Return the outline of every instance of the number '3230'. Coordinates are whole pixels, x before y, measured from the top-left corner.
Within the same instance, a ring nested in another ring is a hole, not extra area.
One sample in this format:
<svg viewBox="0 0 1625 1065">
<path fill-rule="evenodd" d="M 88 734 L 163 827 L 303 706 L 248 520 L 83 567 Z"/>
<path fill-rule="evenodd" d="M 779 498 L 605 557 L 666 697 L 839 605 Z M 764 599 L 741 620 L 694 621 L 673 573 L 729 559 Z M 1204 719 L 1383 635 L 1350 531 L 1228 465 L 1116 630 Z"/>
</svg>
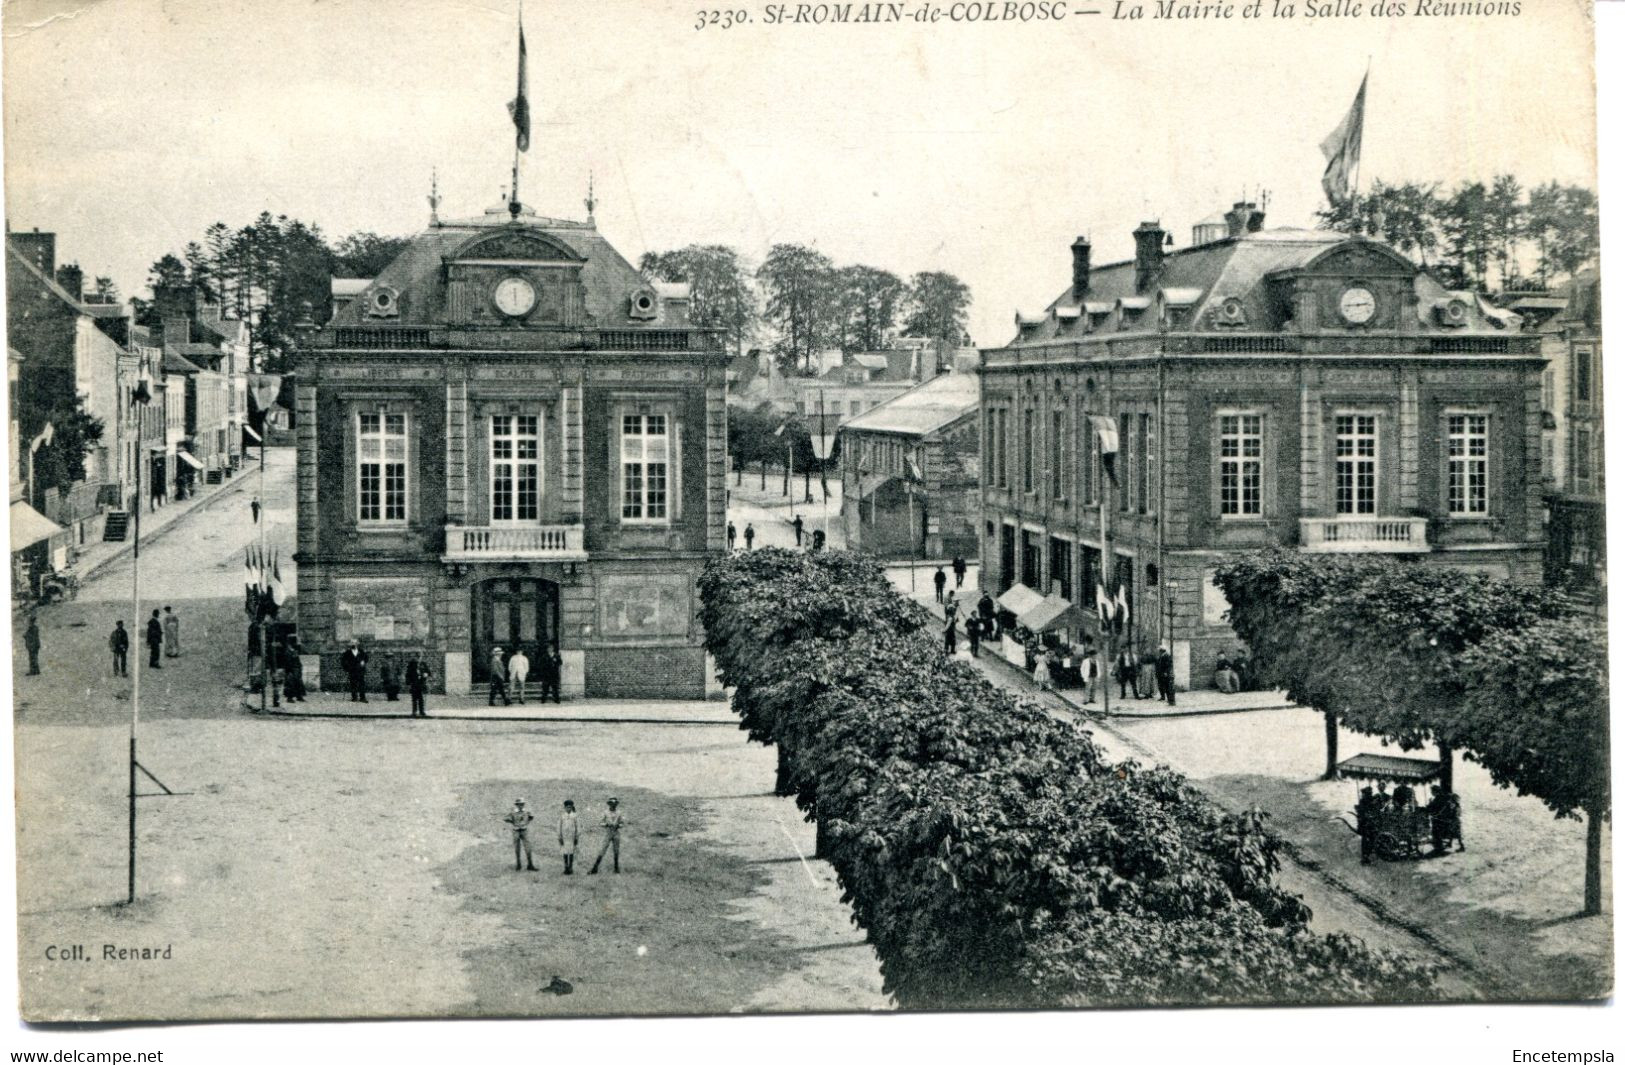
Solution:
<svg viewBox="0 0 1625 1065">
<path fill-rule="evenodd" d="M 699 31 L 709 27 L 720 29 L 727 29 L 750 21 L 749 11 L 742 9 L 725 10 L 713 9 L 697 11 L 695 30 Z"/>
</svg>

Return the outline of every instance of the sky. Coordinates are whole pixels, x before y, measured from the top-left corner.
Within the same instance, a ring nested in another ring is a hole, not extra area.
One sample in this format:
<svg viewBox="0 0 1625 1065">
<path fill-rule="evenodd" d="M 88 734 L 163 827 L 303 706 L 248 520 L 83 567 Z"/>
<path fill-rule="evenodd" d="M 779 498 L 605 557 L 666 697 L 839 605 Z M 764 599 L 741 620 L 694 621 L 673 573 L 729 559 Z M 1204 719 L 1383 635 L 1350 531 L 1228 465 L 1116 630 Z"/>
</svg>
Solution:
<svg viewBox="0 0 1625 1065">
<path fill-rule="evenodd" d="M 972 286 L 971 337 L 984 346 L 1007 341 L 1015 312 L 1038 313 L 1069 281 L 1071 241 L 1089 234 L 1097 264 L 1131 256 L 1134 225 L 1159 219 L 1183 246 L 1198 219 L 1268 189 L 1270 225 L 1309 226 L 1322 203 L 1320 142 L 1341 120 L 1370 64 L 1362 179 L 1462 181 L 1512 172 L 1528 185 L 1553 179 L 1596 187 L 1590 9 L 1578 0 L 1518 0 L 1519 16 L 1418 15 L 1371 17 L 1315 18 L 1240 18 L 1181 21 L 1112 18 L 1118 0 L 1074 0 L 1061 20 L 968 22 L 947 17 L 953 0 L 906 0 L 908 13 L 933 3 L 945 15 L 936 24 L 767 25 L 775 4 L 742 0 L 749 24 L 695 30 L 696 4 L 652 0 L 530 0 L 525 11 L 534 137 L 521 165 L 521 199 L 546 215 L 581 219 L 589 175 L 596 185 L 598 226 L 627 259 L 694 242 L 731 244 L 753 264 L 777 241 L 813 244 L 839 264 L 861 262 L 903 274 L 946 269 Z M 506 0 L 9 0 L 2 16 L 6 208 L 10 228 L 57 231 L 59 258 L 114 278 L 125 295 L 142 292 L 149 264 L 221 221 L 239 227 L 264 210 L 317 223 L 333 238 L 356 231 L 408 234 L 426 226 L 431 172 L 438 174 L 442 217 L 474 216 L 498 201 L 512 167 L 517 4 Z"/>
</svg>

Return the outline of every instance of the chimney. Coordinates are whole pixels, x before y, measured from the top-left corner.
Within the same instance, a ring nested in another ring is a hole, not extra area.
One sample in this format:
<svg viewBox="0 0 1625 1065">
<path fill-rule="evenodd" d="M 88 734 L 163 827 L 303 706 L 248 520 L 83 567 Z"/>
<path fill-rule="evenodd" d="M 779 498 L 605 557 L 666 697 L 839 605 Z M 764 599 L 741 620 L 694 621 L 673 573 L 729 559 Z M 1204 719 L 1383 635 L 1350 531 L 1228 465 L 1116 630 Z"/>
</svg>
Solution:
<svg viewBox="0 0 1625 1065">
<path fill-rule="evenodd" d="M 1253 204 L 1248 204 L 1249 210 L 1249 215 L 1247 223 L 1247 232 L 1252 233 L 1260 232 L 1264 228 L 1265 215 L 1264 211 Z"/>
<path fill-rule="evenodd" d="M 1245 234 L 1259 232 L 1263 227 L 1264 213 L 1256 203 L 1243 201 L 1235 203 L 1225 216 L 1227 224 L 1227 236 L 1231 238 L 1239 237 Z"/>
<path fill-rule="evenodd" d="M 189 338 L 189 334 L 172 338 L 168 333 L 168 323 L 173 319 L 184 319 L 190 321 L 196 313 L 197 298 L 191 285 L 157 285 L 153 290 L 155 316 L 166 324 L 166 339 L 172 342 L 183 342 Z"/>
<path fill-rule="evenodd" d="M 55 258 L 55 233 L 42 233 L 36 228 L 31 232 L 8 233 L 8 240 L 27 260 L 48 277 L 54 278 L 56 269 Z"/>
<path fill-rule="evenodd" d="M 75 263 L 61 265 L 56 269 L 55 281 L 77 302 L 82 302 L 84 293 L 84 277 L 82 268 Z"/>
<path fill-rule="evenodd" d="M 1090 271 L 1091 245 L 1086 237 L 1079 236 L 1072 245 L 1072 287 L 1074 297 L 1081 301 L 1088 289 Z"/>
<path fill-rule="evenodd" d="M 184 316 L 166 316 L 162 318 L 162 340 L 165 345 L 176 345 L 190 342 L 190 320 Z"/>
<path fill-rule="evenodd" d="M 1136 292 L 1143 292 L 1154 286 L 1161 274 L 1163 258 L 1163 246 L 1166 234 L 1157 222 L 1143 222 L 1134 232 L 1136 247 L 1135 265 L 1136 269 Z"/>
</svg>

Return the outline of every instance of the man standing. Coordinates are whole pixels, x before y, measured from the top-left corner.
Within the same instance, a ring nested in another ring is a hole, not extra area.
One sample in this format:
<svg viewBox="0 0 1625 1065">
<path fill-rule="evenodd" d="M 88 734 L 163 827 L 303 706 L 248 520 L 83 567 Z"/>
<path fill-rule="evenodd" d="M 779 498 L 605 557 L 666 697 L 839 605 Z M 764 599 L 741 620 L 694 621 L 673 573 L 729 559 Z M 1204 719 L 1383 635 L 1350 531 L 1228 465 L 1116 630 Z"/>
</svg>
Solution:
<svg viewBox="0 0 1625 1065">
<path fill-rule="evenodd" d="M 962 587 L 967 571 L 967 564 L 965 559 L 961 556 L 955 556 L 952 561 L 952 568 L 955 579 L 955 585 L 956 589 Z"/>
<path fill-rule="evenodd" d="M 386 701 L 398 701 L 401 684 L 401 671 L 393 651 L 386 651 L 383 655 L 380 666 L 380 684 L 386 696 Z"/>
<path fill-rule="evenodd" d="M 982 627 L 981 619 L 975 615 L 971 615 L 964 624 L 971 657 L 979 657 L 979 650 Z"/>
<path fill-rule="evenodd" d="M 1116 678 L 1120 687 L 1120 698 L 1126 700 L 1132 695 L 1137 698 L 1138 694 L 1136 690 L 1140 664 L 1138 656 L 1131 647 L 1125 646 L 1119 655 L 1116 664 Z"/>
<path fill-rule="evenodd" d="M 529 826 L 534 821 L 534 817 L 525 807 L 525 800 L 521 798 L 515 800 L 514 809 L 508 813 L 504 819 L 511 826 L 513 834 L 516 872 L 522 869 L 520 858 L 523 852 L 524 867 L 530 871 L 538 871 L 534 865 L 531 848 L 528 837 Z"/>
<path fill-rule="evenodd" d="M 350 697 L 350 701 L 367 702 L 366 687 L 366 667 L 368 660 L 368 653 L 360 647 L 358 640 L 352 639 L 347 650 L 341 655 L 340 664 L 347 678 Z"/>
<path fill-rule="evenodd" d="M 289 703 L 306 701 L 306 687 L 303 675 L 303 667 L 297 637 L 289 635 L 280 655 L 284 665 L 284 698 Z"/>
<path fill-rule="evenodd" d="M 990 594 L 984 592 L 977 605 L 977 611 L 983 621 L 983 638 L 992 638 L 995 634 L 995 604 Z"/>
<path fill-rule="evenodd" d="M 951 657 L 957 652 L 957 640 L 956 619 L 951 613 L 946 619 L 944 631 L 944 653 Z"/>
<path fill-rule="evenodd" d="M 727 545 L 730 552 L 734 550 L 736 545 L 737 531 L 734 523 L 730 521 L 727 526 L 726 534 L 727 538 Z"/>
<path fill-rule="evenodd" d="M 28 675 L 40 675 L 39 654 L 41 646 L 41 638 L 36 619 L 31 613 L 24 635 L 24 644 L 27 651 L 29 662 Z"/>
<path fill-rule="evenodd" d="M 493 648 L 488 665 L 490 684 L 488 699 L 488 706 L 494 706 L 497 697 L 500 693 L 504 706 L 511 705 L 506 680 L 506 664 L 503 658 L 502 649 L 500 646 Z"/>
<path fill-rule="evenodd" d="M 127 665 L 127 654 L 129 647 L 129 635 L 122 620 L 118 620 L 109 638 L 109 645 L 112 655 L 114 676 L 128 676 Z"/>
<path fill-rule="evenodd" d="M 753 550 L 753 543 L 755 536 L 755 531 L 752 523 L 747 522 L 744 532 L 744 537 L 747 552 Z"/>
<path fill-rule="evenodd" d="M 798 548 L 802 546 L 803 540 L 804 521 L 798 513 L 794 518 L 791 524 L 794 532 L 796 545 Z"/>
<path fill-rule="evenodd" d="M 540 664 L 541 690 L 540 700 L 545 703 L 550 693 L 555 704 L 560 703 L 560 690 L 562 659 L 556 647 L 550 646 L 543 651 Z"/>
<path fill-rule="evenodd" d="M 406 682 L 411 698 L 412 717 L 426 717 L 426 693 L 431 677 L 430 671 L 426 664 L 420 660 L 418 652 L 414 652 L 406 668 Z"/>
<path fill-rule="evenodd" d="M 166 604 L 162 620 L 166 657 L 180 657 L 180 626 L 178 615 L 174 614 L 171 607 Z"/>
<path fill-rule="evenodd" d="M 1169 706 L 1176 705 L 1174 685 L 1174 659 L 1168 647 L 1164 644 L 1159 650 L 1154 666 L 1159 698 L 1165 699 Z"/>
<path fill-rule="evenodd" d="M 524 705 L 525 685 L 528 678 L 530 664 L 521 644 L 515 651 L 508 661 L 508 675 L 511 689 L 519 704 Z"/>
<path fill-rule="evenodd" d="M 578 817 L 573 800 L 566 799 L 563 804 L 563 808 L 558 827 L 558 835 L 564 866 L 564 875 L 573 875 L 573 863 L 579 840 L 579 826 Z"/>
<path fill-rule="evenodd" d="M 618 809 L 619 798 L 612 797 L 607 800 L 607 809 L 600 822 L 605 834 L 604 841 L 592 867 L 589 871 L 589 875 L 597 874 L 603 857 L 608 852 L 613 851 L 613 871 L 619 874 L 620 832 L 627 822 Z"/>
<path fill-rule="evenodd" d="M 944 602 L 944 591 L 947 579 L 946 574 L 942 566 L 938 566 L 933 577 L 933 582 L 935 589 L 936 602 L 940 604 Z"/>
<path fill-rule="evenodd" d="M 149 668 L 155 669 L 162 668 L 160 658 L 163 641 L 163 629 L 159 610 L 155 608 L 152 613 L 146 627 L 146 640 L 149 650 Z"/>
</svg>

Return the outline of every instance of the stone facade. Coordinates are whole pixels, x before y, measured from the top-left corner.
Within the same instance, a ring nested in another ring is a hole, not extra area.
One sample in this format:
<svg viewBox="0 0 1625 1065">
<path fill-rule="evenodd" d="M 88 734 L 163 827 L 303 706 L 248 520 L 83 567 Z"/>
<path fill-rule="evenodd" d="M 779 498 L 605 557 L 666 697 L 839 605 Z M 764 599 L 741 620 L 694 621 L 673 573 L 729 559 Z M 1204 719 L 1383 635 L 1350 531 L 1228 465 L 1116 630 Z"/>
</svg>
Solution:
<svg viewBox="0 0 1625 1065">
<path fill-rule="evenodd" d="M 724 547 L 725 361 L 718 333 L 689 325 L 686 288 L 648 284 L 601 238 L 593 224 L 502 214 L 436 225 L 416 239 L 380 276 L 340 298 L 334 318 L 310 340 L 299 361 L 294 415 L 298 456 L 299 630 L 304 651 L 317 659 L 324 687 L 343 686 L 337 659 L 352 636 L 374 652 L 424 653 L 435 670 L 437 691 L 483 691 L 493 650 L 523 645 L 535 668 L 543 647 L 559 649 L 567 697 L 699 697 L 711 691 L 698 620 L 697 578 L 706 560 Z"/>
<path fill-rule="evenodd" d="M 1448 292 L 1398 254 L 1368 240 L 1302 231 L 1264 231 L 1241 220 L 1227 238 L 1165 256 L 1158 228 L 1133 260 L 1090 271 L 1087 242 L 1074 246 L 1074 283 L 1041 319 L 1023 319 L 1011 345 L 983 353 L 983 584 L 998 593 L 1017 581 L 1089 606 L 1101 573 L 1103 523 L 1133 610 L 1128 638 L 1141 651 L 1169 643 L 1180 686 L 1209 686 L 1216 655 L 1240 646 L 1223 618 L 1226 605 L 1211 581 L 1212 570 L 1229 554 L 1275 545 L 1306 551 L 1385 553 L 1532 582 L 1540 579 L 1542 550 L 1541 369 L 1538 338 L 1517 333 L 1517 322 L 1465 293 Z M 1100 458 L 1103 423 L 1116 430 L 1115 481 L 1105 474 Z"/>
</svg>

